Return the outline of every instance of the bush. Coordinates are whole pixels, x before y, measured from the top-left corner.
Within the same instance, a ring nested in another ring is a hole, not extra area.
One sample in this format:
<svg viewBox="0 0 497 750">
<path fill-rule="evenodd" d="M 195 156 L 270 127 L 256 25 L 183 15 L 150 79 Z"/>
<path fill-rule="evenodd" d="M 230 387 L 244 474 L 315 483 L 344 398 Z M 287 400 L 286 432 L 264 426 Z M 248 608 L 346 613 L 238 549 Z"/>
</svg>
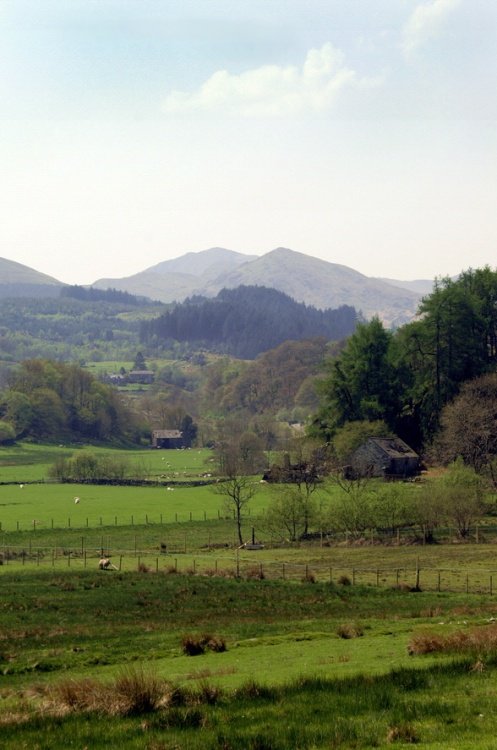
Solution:
<svg viewBox="0 0 497 750">
<path fill-rule="evenodd" d="M 209 634 L 203 634 L 199 636 L 188 634 L 183 637 L 181 642 L 183 653 L 190 656 L 201 655 L 207 650 L 219 653 L 227 650 L 225 639 L 219 636 L 213 636 Z"/>
<path fill-rule="evenodd" d="M 336 632 L 339 637 L 343 639 L 350 639 L 359 637 L 363 636 L 363 627 L 354 623 L 345 623 L 340 625 L 339 625 Z"/>
<path fill-rule="evenodd" d="M 352 582 L 351 582 L 350 578 L 346 575 L 341 575 L 338 579 L 338 583 L 343 586 L 350 586 Z"/>
</svg>

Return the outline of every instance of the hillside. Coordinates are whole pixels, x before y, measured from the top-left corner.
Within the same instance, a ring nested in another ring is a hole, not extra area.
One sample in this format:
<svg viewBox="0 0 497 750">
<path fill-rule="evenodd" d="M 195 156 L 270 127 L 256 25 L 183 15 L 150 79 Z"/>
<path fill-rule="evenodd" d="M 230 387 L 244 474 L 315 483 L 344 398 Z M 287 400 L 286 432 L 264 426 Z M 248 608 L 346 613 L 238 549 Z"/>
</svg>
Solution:
<svg viewBox="0 0 497 750">
<path fill-rule="evenodd" d="M 165 261 L 148 268 L 141 272 L 125 278 L 103 278 L 96 281 L 92 286 L 99 289 L 114 288 L 164 302 L 180 302 L 199 291 L 199 287 L 233 270 L 240 265 L 252 260 L 258 256 L 246 255 L 221 248 L 211 248 L 201 252 L 191 252 L 172 260 Z"/>
<path fill-rule="evenodd" d="M 156 319 L 143 322 L 141 328 L 141 338 L 144 343 L 157 342 L 179 341 L 244 358 L 249 359 L 288 340 L 299 340 L 320 336 L 330 340 L 339 340 L 348 336 L 354 331 L 357 321 L 357 313 L 353 307 L 343 304 L 337 309 L 320 310 L 295 301 L 287 295 L 274 289 L 258 286 L 240 286 L 233 290 L 224 288 L 214 299 L 196 297 L 176 306 Z"/>
<path fill-rule="evenodd" d="M 93 285 L 99 288 L 113 287 L 135 294 L 148 296 L 164 302 L 180 301 L 197 294 L 209 297 L 215 296 L 221 289 L 255 285 L 275 288 L 296 300 L 320 309 L 335 308 L 345 304 L 353 306 L 367 318 L 377 315 L 388 325 L 397 326 L 414 318 L 421 295 L 415 291 L 403 289 L 378 279 L 370 278 L 346 266 L 332 263 L 284 248 L 279 248 L 260 257 L 241 254 L 219 248 L 213 248 L 199 253 L 191 253 L 171 261 L 166 261 L 127 278 L 117 279 L 101 279 Z"/>
<path fill-rule="evenodd" d="M 0 298 L 13 297 L 54 297 L 58 295 L 63 284 L 53 277 L 49 276 L 17 262 L 0 257 Z"/>
</svg>

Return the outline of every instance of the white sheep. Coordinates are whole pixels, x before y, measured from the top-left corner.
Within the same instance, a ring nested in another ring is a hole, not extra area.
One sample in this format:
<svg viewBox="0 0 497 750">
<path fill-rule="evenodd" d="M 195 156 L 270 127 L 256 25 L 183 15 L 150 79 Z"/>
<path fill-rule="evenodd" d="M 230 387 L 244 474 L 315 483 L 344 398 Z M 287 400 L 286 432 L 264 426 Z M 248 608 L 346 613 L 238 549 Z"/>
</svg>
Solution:
<svg viewBox="0 0 497 750">
<path fill-rule="evenodd" d="M 74 497 L 74 502 L 75 504 L 79 504 L 80 502 L 80 498 L 78 497 Z"/>
<path fill-rule="evenodd" d="M 101 558 L 99 561 L 98 566 L 100 570 L 119 570 L 116 566 L 112 564 L 111 560 L 108 558 Z"/>
</svg>

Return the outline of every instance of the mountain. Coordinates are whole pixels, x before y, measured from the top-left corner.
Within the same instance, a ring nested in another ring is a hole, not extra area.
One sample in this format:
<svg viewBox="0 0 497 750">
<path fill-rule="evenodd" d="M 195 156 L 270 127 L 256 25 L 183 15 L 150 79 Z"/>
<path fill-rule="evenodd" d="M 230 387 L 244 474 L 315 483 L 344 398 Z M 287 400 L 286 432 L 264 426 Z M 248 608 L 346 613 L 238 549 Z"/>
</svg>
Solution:
<svg viewBox="0 0 497 750">
<path fill-rule="evenodd" d="M 411 291 L 423 296 L 429 295 L 433 290 L 433 280 L 424 279 L 412 280 L 397 280 L 386 278 L 377 278 L 376 280 L 380 281 L 399 288 Z"/>
<path fill-rule="evenodd" d="M 92 285 L 99 288 L 111 287 L 166 302 L 181 301 L 194 295 L 215 296 L 221 289 L 255 285 L 271 287 L 283 292 L 296 300 L 321 309 L 336 308 L 344 304 L 353 306 L 367 318 L 377 315 L 389 326 L 397 326 L 409 321 L 415 316 L 422 294 L 412 290 L 400 288 L 380 279 L 370 278 L 346 266 L 332 263 L 284 248 L 278 248 L 260 257 L 238 253 L 220 248 L 213 248 L 197 253 L 189 253 L 176 259 L 158 264 L 130 277 L 99 280 Z"/>
<path fill-rule="evenodd" d="M 414 318 L 421 295 L 411 291 L 398 289 L 377 279 L 370 278 L 344 265 L 331 263 L 284 248 L 278 248 L 263 256 L 247 263 L 207 284 L 201 289 L 199 293 L 213 295 L 223 287 L 232 288 L 242 285 L 263 285 L 283 291 L 297 301 L 306 303 L 320 309 L 335 308 L 345 304 L 353 306 L 367 318 L 377 315 L 388 325 L 399 325 Z"/>
<path fill-rule="evenodd" d="M 58 296 L 63 285 L 63 283 L 52 277 L 37 271 L 20 263 L 3 258 L 0 258 L 0 298 L 13 297 L 53 297 Z"/>
<path fill-rule="evenodd" d="M 197 293 L 200 286 L 213 280 L 247 262 L 251 261 L 258 256 L 252 255 L 247 255 L 222 248 L 211 248 L 200 252 L 190 252 L 175 259 L 164 261 L 129 277 L 121 278 L 103 278 L 96 281 L 92 286 L 99 289 L 114 288 L 140 296 L 144 296 L 164 302 L 182 301 L 187 297 Z"/>
</svg>

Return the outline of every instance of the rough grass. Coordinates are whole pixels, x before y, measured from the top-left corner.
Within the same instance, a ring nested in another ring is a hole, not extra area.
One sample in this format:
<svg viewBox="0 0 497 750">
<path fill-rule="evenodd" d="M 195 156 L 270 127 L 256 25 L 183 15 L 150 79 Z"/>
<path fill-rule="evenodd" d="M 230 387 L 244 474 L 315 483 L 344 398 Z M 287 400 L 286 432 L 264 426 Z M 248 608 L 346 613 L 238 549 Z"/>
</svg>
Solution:
<svg viewBox="0 0 497 750">
<path fill-rule="evenodd" d="M 458 630 L 445 634 L 431 630 L 426 630 L 415 634 L 409 642 L 408 648 L 409 654 L 416 655 L 439 653 L 444 654 L 456 654 L 471 655 L 481 661 L 486 658 L 494 656 L 497 652 L 497 623 L 484 626 L 471 627 L 464 630 Z"/>
<path fill-rule="evenodd" d="M 450 747 L 465 750 L 476 747 L 492 747 L 497 727 L 492 686 L 496 675 L 494 663 L 484 674 L 471 671 L 467 661 L 438 664 L 426 670 L 398 669 L 381 676 L 358 675 L 348 679 L 298 679 L 278 687 L 271 687 L 252 681 L 230 691 L 217 689 L 205 682 L 197 689 L 185 690 L 141 671 L 126 679 L 123 685 L 119 676 L 113 682 L 75 685 L 43 689 L 32 695 L 23 715 L 13 716 L 2 725 L 2 747 L 6 750 L 22 747 L 57 750 L 67 747 L 120 747 L 124 750 L 178 748 L 210 750 L 225 748 L 241 750 L 278 750 L 388 747 L 419 743 L 428 748 Z"/>
</svg>

